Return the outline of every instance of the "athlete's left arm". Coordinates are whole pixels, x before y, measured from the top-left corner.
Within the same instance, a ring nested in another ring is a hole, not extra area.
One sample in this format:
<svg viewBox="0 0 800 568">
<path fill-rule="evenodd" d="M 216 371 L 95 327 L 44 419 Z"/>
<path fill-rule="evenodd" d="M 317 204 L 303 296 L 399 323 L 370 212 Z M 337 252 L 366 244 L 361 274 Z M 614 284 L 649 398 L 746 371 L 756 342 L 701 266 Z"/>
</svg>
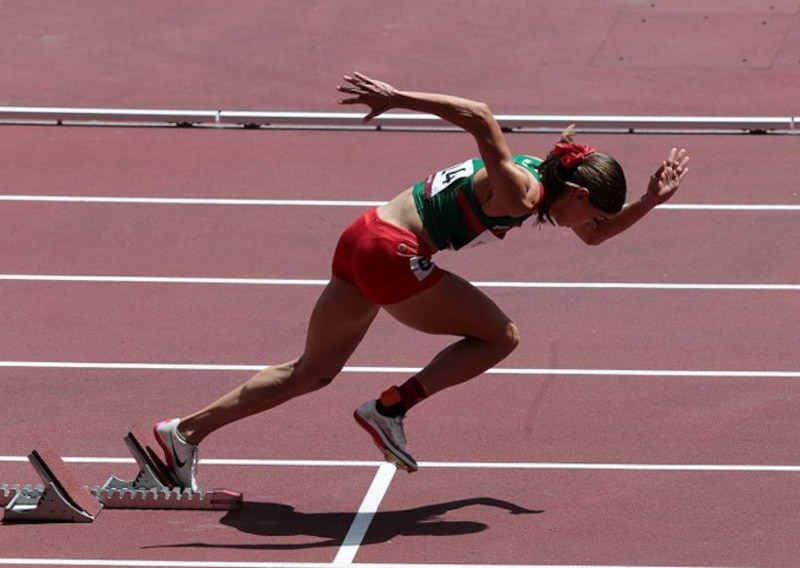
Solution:
<svg viewBox="0 0 800 568">
<path fill-rule="evenodd" d="M 647 190 L 639 200 L 625 205 L 619 213 L 606 217 L 597 219 L 583 226 L 573 227 L 573 231 L 586 243 L 592 245 L 597 245 L 626 230 L 636 223 L 656 207 L 670 199 L 678 189 L 682 181 L 688 173 L 689 156 L 684 149 L 678 150 L 674 147 L 670 152 L 668 157 L 650 178 Z"/>
<path fill-rule="evenodd" d="M 344 80 L 350 85 L 340 85 L 336 89 L 353 97 L 340 100 L 340 104 L 364 104 L 370 107 L 370 111 L 364 118 L 365 123 L 392 108 L 401 108 L 435 115 L 471 134 L 476 142 L 491 188 L 494 207 L 500 211 L 494 215 L 522 215 L 532 209 L 539 192 L 531 192 L 534 187 L 533 176 L 515 164 L 513 156 L 500 126 L 486 103 L 447 94 L 399 90 L 384 82 L 370 78 L 356 71 L 352 75 L 345 75 Z"/>
</svg>

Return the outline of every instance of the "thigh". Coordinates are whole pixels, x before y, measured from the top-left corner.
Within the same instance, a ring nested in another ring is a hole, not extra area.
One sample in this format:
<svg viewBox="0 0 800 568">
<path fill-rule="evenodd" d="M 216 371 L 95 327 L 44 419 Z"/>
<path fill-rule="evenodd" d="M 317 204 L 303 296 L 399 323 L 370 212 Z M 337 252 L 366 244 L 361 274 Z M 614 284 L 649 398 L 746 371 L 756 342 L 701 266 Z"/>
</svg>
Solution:
<svg viewBox="0 0 800 568">
<path fill-rule="evenodd" d="M 431 334 L 448 334 L 490 340 L 507 333 L 511 320 L 487 295 L 461 277 L 443 270 L 441 279 L 436 285 L 401 302 L 383 307 L 393 317 L 411 328 Z"/>
<path fill-rule="evenodd" d="M 365 297 L 355 286 L 337 277 L 333 276 L 315 304 L 308 326 L 305 349 L 302 360 L 317 369 L 324 369 L 335 374 L 342 367 L 361 341 L 378 312 L 379 306 Z"/>
</svg>

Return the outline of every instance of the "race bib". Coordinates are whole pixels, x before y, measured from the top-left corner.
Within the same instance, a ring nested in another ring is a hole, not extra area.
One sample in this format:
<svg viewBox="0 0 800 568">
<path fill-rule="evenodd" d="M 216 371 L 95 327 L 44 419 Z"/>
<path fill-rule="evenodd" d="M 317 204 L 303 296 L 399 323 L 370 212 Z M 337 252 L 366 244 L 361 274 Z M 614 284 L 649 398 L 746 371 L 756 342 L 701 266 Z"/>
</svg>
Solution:
<svg viewBox="0 0 800 568">
<path fill-rule="evenodd" d="M 440 171 L 433 175 L 429 188 L 428 196 L 433 196 L 450 186 L 454 181 L 474 175 L 474 167 L 472 159 Z"/>
<path fill-rule="evenodd" d="M 421 256 L 414 256 L 409 259 L 409 267 L 412 273 L 420 282 L 429 276 L 435 270 L 435 265 L 430 258 Z"/>
</svg>

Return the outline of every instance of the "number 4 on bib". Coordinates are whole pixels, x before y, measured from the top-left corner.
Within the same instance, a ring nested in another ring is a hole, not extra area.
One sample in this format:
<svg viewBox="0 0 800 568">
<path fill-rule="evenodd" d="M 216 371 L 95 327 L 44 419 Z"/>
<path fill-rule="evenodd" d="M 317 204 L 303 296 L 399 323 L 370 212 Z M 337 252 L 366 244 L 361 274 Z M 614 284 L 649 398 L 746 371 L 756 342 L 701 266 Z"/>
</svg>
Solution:
<svg viewBox="0 0 800 568">
<path fill-rule="evenodd" d="M 471 159 L 464 162 L 440 171 L 433 175 L 433 179 L 430 183 L 430 196 L 435 195 L 448 187 L 458 180 L 472 176 L 474 173 L 473 161 Z"/>
</svg>

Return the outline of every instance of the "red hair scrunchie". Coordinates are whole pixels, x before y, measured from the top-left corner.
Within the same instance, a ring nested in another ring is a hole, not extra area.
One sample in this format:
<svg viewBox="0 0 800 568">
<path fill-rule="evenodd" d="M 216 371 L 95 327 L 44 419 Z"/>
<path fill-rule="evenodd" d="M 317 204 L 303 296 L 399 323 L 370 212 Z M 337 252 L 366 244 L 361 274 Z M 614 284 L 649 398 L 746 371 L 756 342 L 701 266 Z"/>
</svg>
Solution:
<svg viewBox="0 0 800 568">
<path fill-rule="evenodd" d="M 555 145 L 553 152 L 555 155 L 560 156 L 560 162 L 564 168 L 571 169 L 581 164 L 587 156 L 595 152 L 593 147 L 577 144 L 564 142 L 560 142 Z"/>
</svg>

